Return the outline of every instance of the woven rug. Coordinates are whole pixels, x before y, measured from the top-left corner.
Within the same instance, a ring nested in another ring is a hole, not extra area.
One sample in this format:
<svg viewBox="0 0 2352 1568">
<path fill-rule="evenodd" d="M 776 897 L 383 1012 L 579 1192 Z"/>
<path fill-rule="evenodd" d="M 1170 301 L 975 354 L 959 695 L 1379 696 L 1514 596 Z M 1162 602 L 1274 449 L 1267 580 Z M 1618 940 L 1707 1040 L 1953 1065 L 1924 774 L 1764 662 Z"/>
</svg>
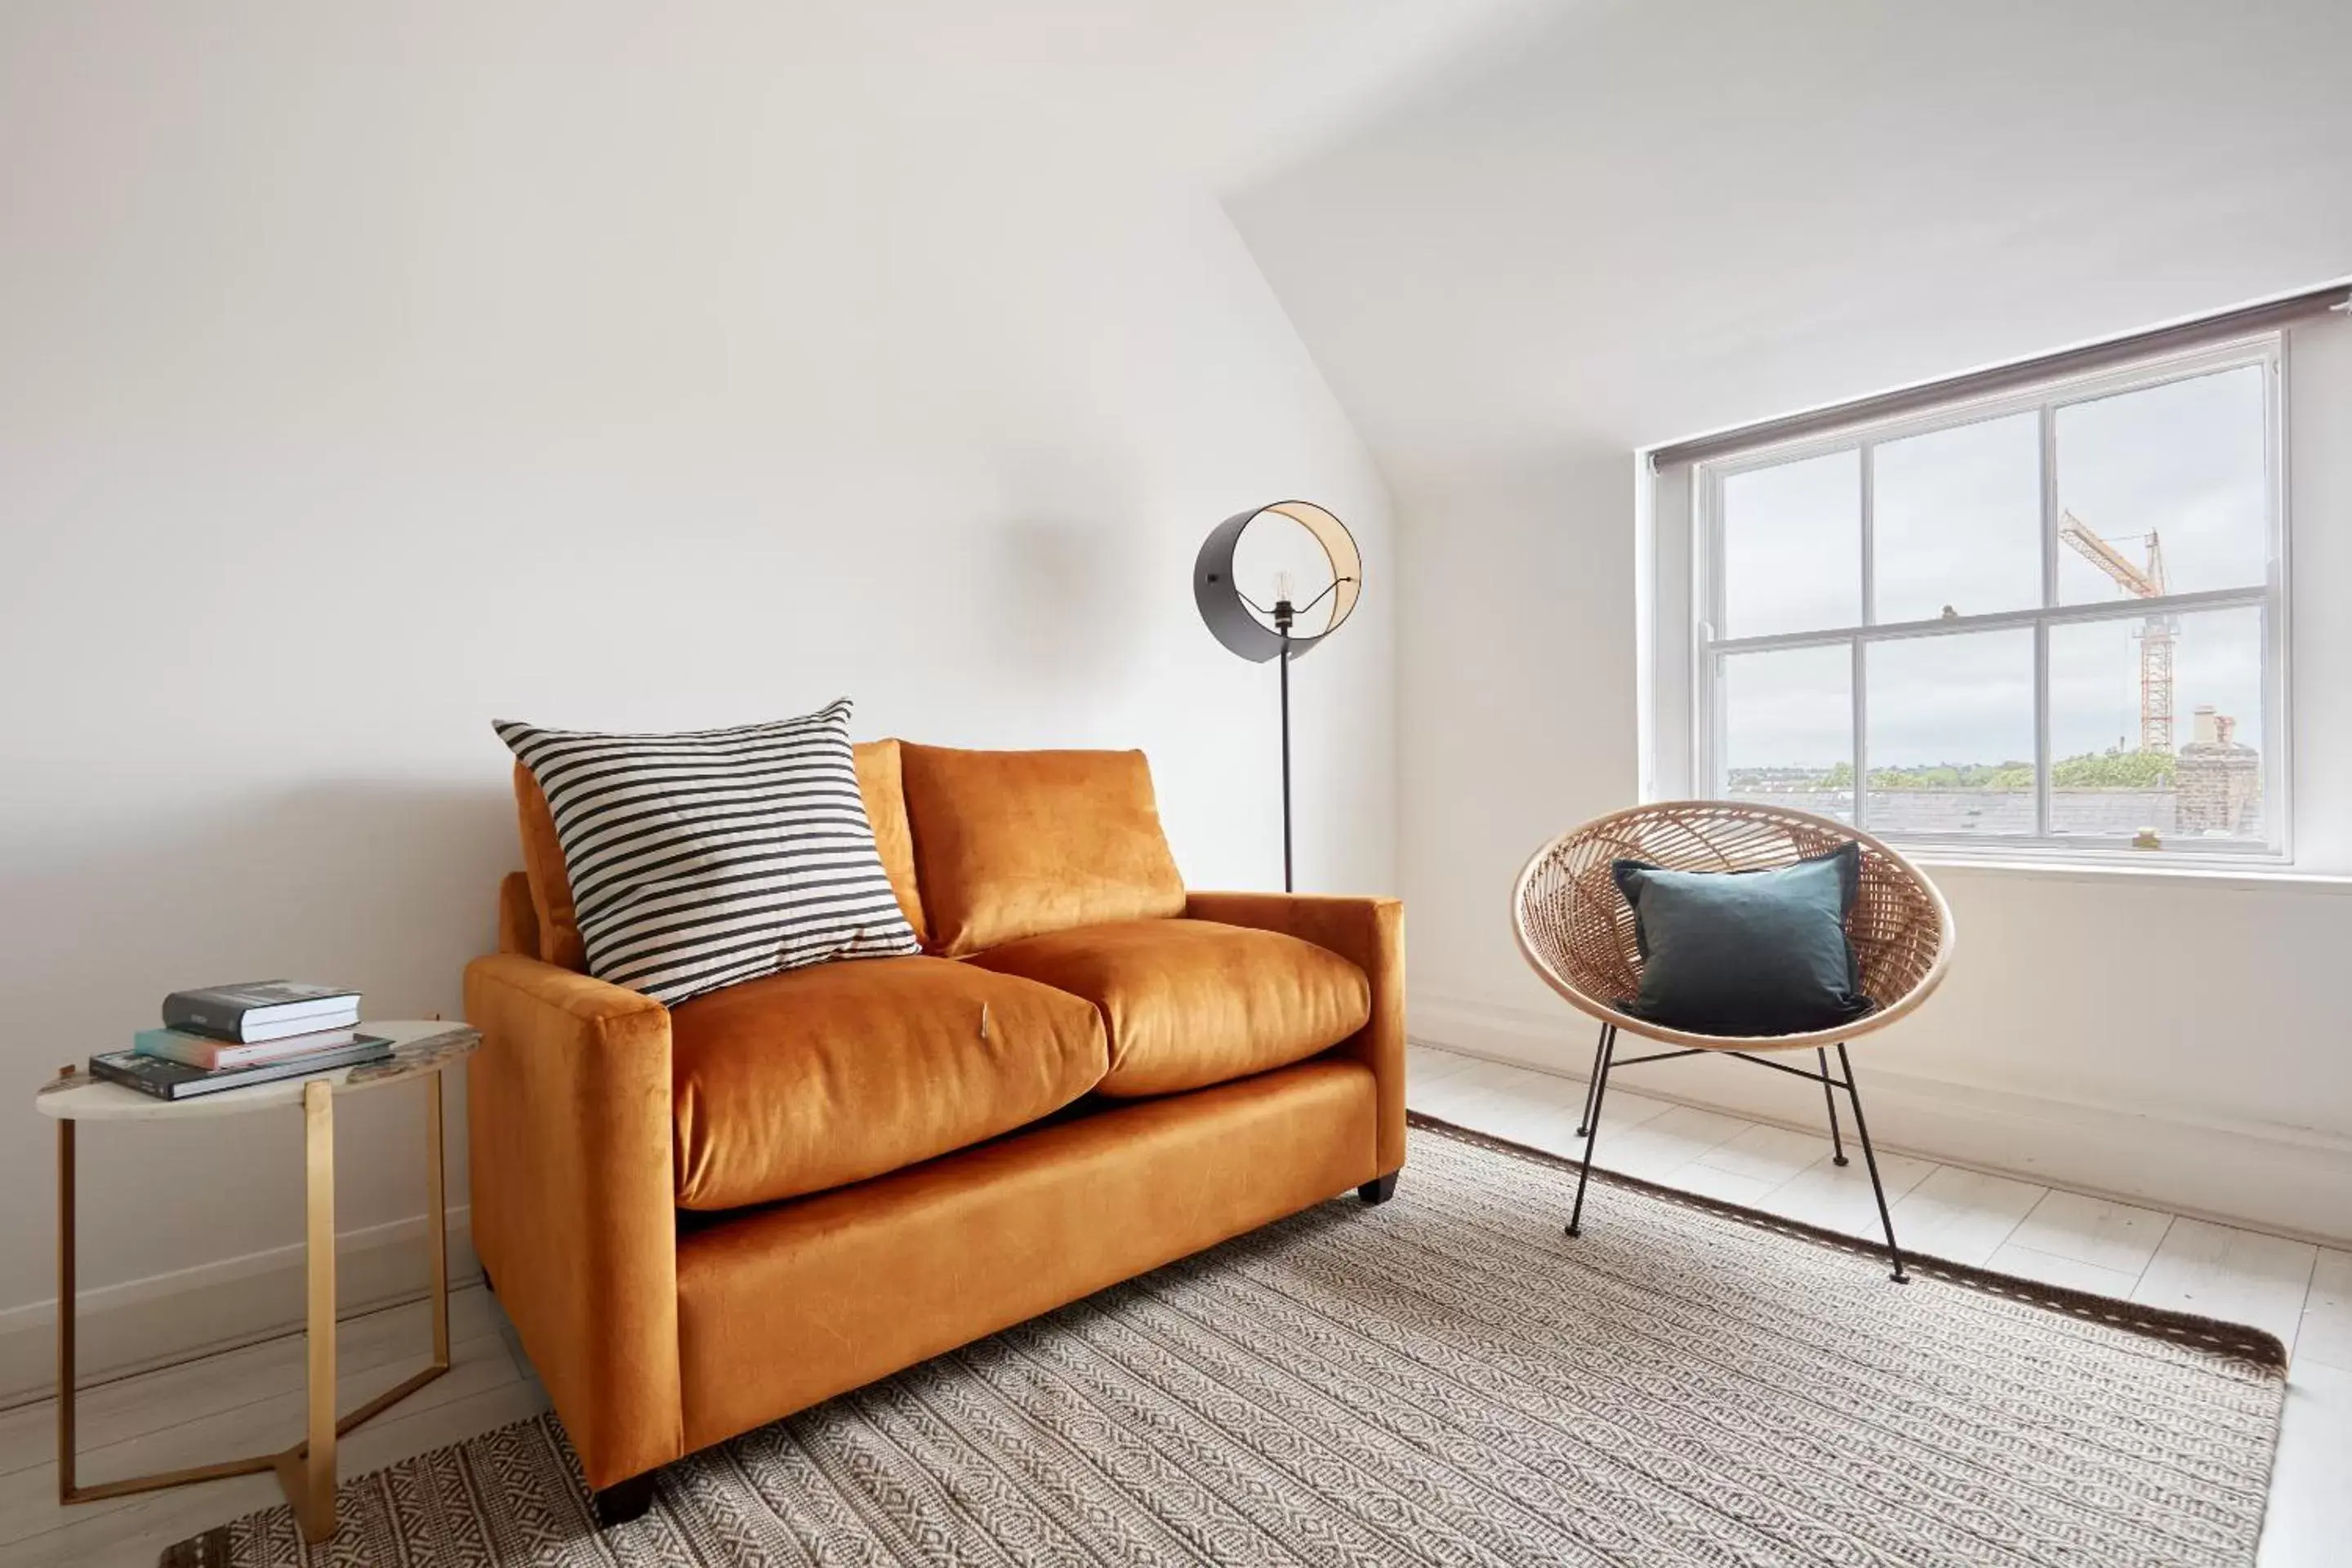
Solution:
<svg viewBox="0 0 2352 1568">
<path fill-rule="evenodd" d="M 551 1415 L 346 1481 L 338 1538 L 305 1555 L 284 1508 L 244 1519 L 167 1552 L 164 1564 L 2250 1564 L 2255 1553 L 2284 1394 L 2283 1352 L 2270 1336 L 1920 1261 L 1913 1283 L 1897 1287 L 1870 1251 L 1621 1179 L 1596 1180 L 1580 1240 L 1560 1233 L 1573 1173 L 1559 1162 L 1422 1124 L 1396 1199 L 1376 1209 L 1343 1198 L 667 1468 L 647 1519 L 600 1535 L 592 1529 L 576 1467 Z"/>
</svg>

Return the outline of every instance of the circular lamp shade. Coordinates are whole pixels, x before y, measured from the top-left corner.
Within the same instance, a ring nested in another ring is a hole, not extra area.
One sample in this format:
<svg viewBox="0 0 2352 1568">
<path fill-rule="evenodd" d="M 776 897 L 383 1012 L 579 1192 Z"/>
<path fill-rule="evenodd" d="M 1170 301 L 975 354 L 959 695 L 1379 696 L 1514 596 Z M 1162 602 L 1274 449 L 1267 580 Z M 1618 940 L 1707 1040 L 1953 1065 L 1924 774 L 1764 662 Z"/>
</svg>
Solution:
<svg viewBox="0 0 2352 1568">
<path fill-rule="evenodd" d="M 1295 658 L 1337 630 L 1352 610 L 1361 592 L 1361 558 L 1351 535 L 1339 519 L 1322 507 L 1300 500 L 1284 500 L 1236 514 L 1217 526 L 1204 541 L 1195 563 L 1195 599 L 1204 622 L 1217 640 L 1231 651 L 1256 663 L 1275 658 L 1286 647 Z M 1279 582 L 1254 585 L 1250 594 L 1236 578 L 1236 557 L 1245 554 L 1244 535 L 1267 529 L 1303 531 L 1308 555 L 1318 550 L 1328 574 L 1300 584 L 1296 607 L 1302 613 L 1328 593 L 1328 620 L 1318 629 L 1304 635 L 1295 629 L 1287 636 L 1273 622 L 1272 600 L 1285 595 Z"/>
</svg>

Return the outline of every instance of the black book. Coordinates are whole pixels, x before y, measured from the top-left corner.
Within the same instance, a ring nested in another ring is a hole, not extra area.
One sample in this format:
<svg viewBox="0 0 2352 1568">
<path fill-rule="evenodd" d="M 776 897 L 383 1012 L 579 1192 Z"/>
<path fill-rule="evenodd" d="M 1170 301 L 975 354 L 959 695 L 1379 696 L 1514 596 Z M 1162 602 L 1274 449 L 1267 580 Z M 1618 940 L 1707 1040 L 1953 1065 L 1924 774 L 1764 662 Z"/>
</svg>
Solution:
<svg viewBox="0 0 2352 1568">
<path fill-rule="evenodd" d="M 253 1043 L 356 1023 L 360 994 L 348 988 L 280 980 L 236 984 L 173 993 L 164 999 L 161 1021 L 167 1027 L 236 1043 Z"/>
<path fill-rule="evenodd" d="M 121 1084 L 161 1100 L 174 1100 L 380 1060 L 393 1054 L 392 1041 L 381 1037 L 362 1036 L 337 1047 L 243 1067 L 208 1070 L 130 1050 L 90 1057 L 88 1066 L 91 1076 Z"/>
</svg>

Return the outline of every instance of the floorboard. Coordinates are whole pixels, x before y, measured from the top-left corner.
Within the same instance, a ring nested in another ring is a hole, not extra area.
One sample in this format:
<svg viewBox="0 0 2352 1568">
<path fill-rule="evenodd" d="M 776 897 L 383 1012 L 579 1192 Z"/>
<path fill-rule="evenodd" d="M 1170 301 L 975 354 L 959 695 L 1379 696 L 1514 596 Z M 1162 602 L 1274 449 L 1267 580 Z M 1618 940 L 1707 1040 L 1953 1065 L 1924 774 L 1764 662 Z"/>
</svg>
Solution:
<svg viewBox="0 0 2352 1568">
<path fill-rule="evenodd" d="M 2175 1218 L 2140 1279 L 2132 1300 L 2256 1326 L 2276 1334 L 2289 1348 L 2294 1345 L 2316 1263 L 2317 1248 L 2312 1245 L 2199 1219 Z"/>
<path fill-rule="evenodd" d="M 280 1448 L 299 1439 L 304 1414 L 304 1344 L 299 1334 L 85 1389 L 78 1401 L 78 1478 L 85 1483 Z M 281 1495 L 272 1477 L 259 1475 L 69 1506 L 58 1502 L 54 1401 L 41 1401 L 0 1418 L 0 1568 L 39 1563 L 152 1563 L 162 1547 L 202 1529 L 278 1501 Z M 484 1291 L 477 1288 L 452 1293 L 452 1370 L 339 1443 L 339 1469 L 354 1475 L 545 1408 L 545 1396 L 513 1354 L 505 1319 Z M 430 1353 L 430 1320 L 422 1302 L 351 1320 L 339 1327 L 338 1405 L 346 1410 L 410 1374 Z"/>
</svg>

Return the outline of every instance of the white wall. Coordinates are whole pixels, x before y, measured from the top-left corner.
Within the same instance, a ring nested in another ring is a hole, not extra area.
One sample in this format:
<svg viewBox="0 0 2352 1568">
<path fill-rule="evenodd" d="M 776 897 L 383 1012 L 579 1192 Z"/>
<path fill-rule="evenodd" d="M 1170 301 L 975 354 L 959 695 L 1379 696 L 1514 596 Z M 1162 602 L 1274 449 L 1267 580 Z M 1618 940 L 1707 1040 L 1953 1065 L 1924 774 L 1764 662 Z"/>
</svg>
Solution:
<svg viewBox="0 0 2352 1568">
<path fill-rule="evenodd" d="M 0 18 L 0 502 L 8 590 L 1 622 L 0 1078 L 16 1087 L 0 1179 L 0 1386 L 15 1373 L 6 1330 L 39 1330 L 51 1292 L 51 1142 L 30 1092 L 57 1064 L 124 1044 L 173 986 L 278 973 L 355 983 L 377 1016 L 457 1012 L 461 965 L 490 944 L 496 879 L 519 862 L 496 715 L 584 727 L 677 727 L 768 718 L 855 695 L 858 732 L 979 745 L 1143 745 L 1180 862 L 1194 886 L 1279 886 L 1273 671 L 1226 657 L 1198 625 L 1188 584 L 1199 538 L 1243 505 L 1305 494 L 1352 524 L 1370 565 L 1356 620 L 1296 671 L 1301 886 L 1333 890 L 1393 887 L 1393 543 L 1383 482 L 1213 197 L 1157 159 L 1164 124 L 1125 125 L 1116 88 L 1064 58 L 1100 40 L 1038 16 L 908 8 L 594 5 L 187 6 L 11 5 Z M 266 1274 L 283 1300 L 243 1292 L 214 1326 L 296 1312 L 299 1132 L 280 1122 L 92 1131 L 82 1142 L 83 1267 L 90 1310 Z M 416 1105 L 393 1093 L 353 1102 L 340 1129 L 342 1226 L 381 1240 L 421 1209 Z M 94 1361 L 166 1349 L 126 1331 Z"/>
<path fill-rule="evenodd" d="M 2352 274 L 2352 212 L 2340 158 L 2352 121 L 2339 71 L 2352 44 L 2352 9 L 2315 0 L 2222 5 L 2172 0 L 1894 7 L 1856 0 L 1662 0 L 1643 5 L 1559 6 L 1554 26 L 1334 144 L 1232 192 L 1227 207 L 1396 488 L 1408 575 L 1401 629 L 1401 865 L 1414 931 L 1411 998 L 1415 1037 L 1584 1071 L 1591 1034 L 1528 975 L 1508 936 L 1506 897 L 1519 862 L 1553 833 L 1636 797 L 1640 767 L 1635 448 L 2076 343 Z M 1864 1068 L 1882 1136 L 1930 1152 L 2340 1237 L 2352 1226 L 2352 1086 L 2336 969 L 2352 948 L 2352 898 L 2329 885 L 1943 873 L 1964 937 L 1948 992 L 1873 1042 Z M 2340 482 L 2297 494 L 2298 609 L 2326 618 L 2352 594 L 2352 496 Z M 1781 1096 L 1771 1076 L 1715 1062 L 1668 1068 L 1694 1098 L 1809 1122 L 1818 1109 Z M 2352 647 L 2298 669 L 2307 726 L 2352 722 Z M 2347 843 L 2341 783 L 2302 794 L 2306 844 Z M 2342 403 L 2299 413 L 2298 443 L 2346 447 Z"/>
</svg>

